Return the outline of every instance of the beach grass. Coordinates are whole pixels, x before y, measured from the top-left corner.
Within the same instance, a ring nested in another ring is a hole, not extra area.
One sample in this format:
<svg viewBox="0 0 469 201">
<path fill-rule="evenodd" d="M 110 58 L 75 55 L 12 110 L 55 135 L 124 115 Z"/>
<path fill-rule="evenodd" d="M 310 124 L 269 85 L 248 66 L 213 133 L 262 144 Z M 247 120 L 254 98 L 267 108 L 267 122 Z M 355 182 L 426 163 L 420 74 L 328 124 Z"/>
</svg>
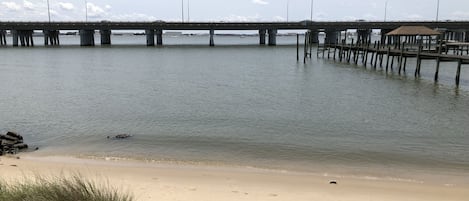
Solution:
<svg viewBox="0 0 469 201">
<path fill-rule="evenodd" d="M 79 175 L 68 177 L 61 176 L 63 177 L 46 178 L 37 176 L 32 179 L 24 179 L 23 181 L 10 183 L 5 181 L 0 180 L 0 201 L 130 201 L 134 200 L 132 195 L 121 191 L 109 185 L 99 184 L 98 183 L 84 178 Z"/>
</svg>

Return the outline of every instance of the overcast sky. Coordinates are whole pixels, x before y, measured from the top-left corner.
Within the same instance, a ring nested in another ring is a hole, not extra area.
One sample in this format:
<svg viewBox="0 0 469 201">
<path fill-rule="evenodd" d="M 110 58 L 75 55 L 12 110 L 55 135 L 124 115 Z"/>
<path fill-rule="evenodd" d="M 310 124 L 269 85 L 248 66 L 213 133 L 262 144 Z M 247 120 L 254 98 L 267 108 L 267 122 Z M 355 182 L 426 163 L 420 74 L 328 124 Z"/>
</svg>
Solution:
<svg viewBox="0 0 469 201">
<path fill-rule="evenodd" d="M 190 15 L 190 21 L 287 21 L 297 21 L 310 19 L 311 0 L 184 0 L 184 9 L 185 21 Z M 181 0 L 87 0 L 88 20 L 93 21 L 109 20 L 114 21 L 152 21 L 156 20 L 173 21 L 182 21 Z M 313 20 L 335 21 L 364 19 L 365 20 L 384 20 L 385 0 L 314 0 Z M 0 0 L 0 21 L 48 21 L 47 6 L 47 0 Z M 437 0 L 387 0 L 387 20 L 436 20 Z M 85 0 L 50 0 L 51 21 L 85 21 Z M 439 20 L 469 20 L 469 0 L 440 0 Z"/>
</svg>

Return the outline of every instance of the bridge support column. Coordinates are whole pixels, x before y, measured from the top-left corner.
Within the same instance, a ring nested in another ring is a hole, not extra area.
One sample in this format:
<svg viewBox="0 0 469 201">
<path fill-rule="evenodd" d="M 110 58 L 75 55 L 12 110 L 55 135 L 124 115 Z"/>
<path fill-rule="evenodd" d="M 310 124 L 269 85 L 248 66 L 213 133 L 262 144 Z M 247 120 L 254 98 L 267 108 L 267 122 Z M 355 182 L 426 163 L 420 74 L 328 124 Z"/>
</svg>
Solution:
<svg viewBox="0 0 469 201">
<path fill-rule="evenodd" d="M 325 40 L 325 44 L 337 44 L 340 32 L 341 31 L 331 30 L 326 30 L 325 33 L 326 33 Z"/>
<path fill-rule="evenodd" d="M 59 31 L 57 30 L 43 30 L 44 38 L 44 45 L 46 46 L 50 45 L 49 44 L 53 46 L 58 45 L 60 44 L 59 37 Z"/>
<path fill-rule="evenodd" d="M 386 42 L 386 34 L 392 31 L 393 30 L 387 29 L 381 29 L 380 36 L 381 34 L 381 41 L 380 39 L 381 44 L 386 44 L 387 40 Z"/>
<path fill-rule="evenodd" d="M 4 46 L 7 45 L 6 40 L 6 31 L 4 30 L 0 30 L 0 46 Z"/>
<path fill-rule="evenodd" d="M 12 39 L 12 45 L 16 47 L 18 46 L 19 34 L 17 30 L 11 30 L 10 33 L 11 31 Z"/>
<path fill-rule="evenodd" d="M 462 42 L 464 39 L 463 35 L 464 37 L 464 32 L 460 31 L 456 31 L 455 34 L 455 40 L 459 42 Z"/>
<path fill-rule="evenodd" d="M 277 33 L 277 29 L 269 29 L 268 32 L 268 45 L 271 46 L 276 46 L 277 42 L 276 43 Z"/>
<path fill-rule="evenodd" d="M 101 45 L 110 45 L 111 43 L 111 32 L 112 34 L 111 30 L 100 30 L 101 40 Z"/>
<path fill-rule="evenodd" d="M 212 28 L 210 31 L 210 41 L 209 42 L 210 44 L 208 45 L 213 46 L 215 45 L 214 42 L 214 31 Z"/>
<path fill-rule="evenodd" d="M 22 46 L 34 46 L 33 35 L 33 31 L 31 30 L 12 30 L 11 33 L 12 33 L 13 41 L 13 46 L 18 46 L 18 39 L 21 45 Z"/>
<path fill-rule="evenodd" d="M 366 44 L 371 42 L 371 32 L 373 32 L 369 29 L 358 29 L 357 32 L 357 43 Z"/>
<path fill-rule="evenodd" d="M 319 42 L 318 31 L 316 30 L 310 30 L 310 34 L 311 34 L 310 36 L 312 41 L 310 41 L 314 44 L 318 44 Z"/>
<path fill-rule="evenodd" d="M 155 31 L 151 29 L 147 29 L 149 30 L 145 30 L 146 38 L 146 42 L 147 46 L 155 46 Z"/>
<path fill-rule="evenodd" d="M 157 29 L 156 32 L 157 41 L 157 45 L 159 46 L 163 45 L 163 30 L 161 29 Z"/>
<path fill-rule="evenodd" d="M 265 45 L 266 43 L 266 30 L 264 29 L 260 29 L 259 32 L 259 44 L 261 45 Z"/>
<path fill-rule="evenodd" d="M 80 37 L 80 45 L 83 46 L 94 46 L 95 44 L 94 35 L 95 31 L 93 30 L 81 30 L 79 31 Z"/>
</svg>

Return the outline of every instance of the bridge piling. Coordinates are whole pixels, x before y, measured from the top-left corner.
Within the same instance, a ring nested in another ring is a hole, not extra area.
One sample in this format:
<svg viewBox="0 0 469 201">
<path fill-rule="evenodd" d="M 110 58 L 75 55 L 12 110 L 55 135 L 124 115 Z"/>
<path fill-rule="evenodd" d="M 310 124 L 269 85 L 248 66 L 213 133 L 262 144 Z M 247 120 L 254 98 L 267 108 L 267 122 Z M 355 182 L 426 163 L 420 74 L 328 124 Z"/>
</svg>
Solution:
<svg viewBox="0 0 469 201">
<path fill-rule="evenodd" d="M 260 29 L 259 32 L 259 44 L 261 45 L 265 45 L 266 43 L 266 30 L 264 29 Z"/>
<path fill-rule="evenodd" d="M 0 46 L 4 46 L 7 45 L 6 40 L 6 31 L 4 30 L 0 30 Z"/>
<path fill-rule="evenodd" d="M 16 47 L 18 46 L 19 38 L 18 31 L 16 30 L 11 30 L 12 40 L 12 46 Z"/>
<path fill-rule="evenodd" d="M 94 34 L 95 31 L 93 30 L 84 30 L 84 29 L 79 31 L 80 37 L 80 45 L 83 46 L 93 46 L 95 45 Z"/>
<path fill-rule="evenodd" d="M 340 32 L 335 30 L 326 30 L 325 32 L 326 36 L 325 39 L 325 43 L 330 44 L 337 44 L 338 39 L 339 35 Z"/>
<path fill-rule="evenodd" d="M 210 46 L 215 46 L 214 41 L 214 30 L 212 29 L 210 29 L 209 34 L 210 34 L 209 45 Z"/>
<path fill-rule="evenodd" d="M 101 45 L 110 45 L 111 43 L 111 30 L 100 30 L 101 40 Z"/>
<path fill-rule="evenodd" d="M 268 45 L 271 46 L 276 46 L 277 29 L 269 29 L 268 32 L 268 38 L 269 36 L 268 41 L 269 42 Z"/>
<path fill-rule="evenodd" d="M 155 30 L 151 29 L 147 29 L 146 31 L 145 29 L 146 39 L 146 45 L 149 46 L 155 46 Z"/>
<path fill-rule="evenodd" d="M 59 45 L 59 31 L 57 30 L 43 30 L 44 38 L 44 44 L 45 46 L 52 45 L 52 46 Z"/>
<path fill-rule="evenodd" d="M 310 30 L 311 43 L 314 44 L 318 44 L 319 42 L 318 31 L 316 30 Z"/>
<path fill-rule="evenodd" d="M 157 45 L 159 46 L 163 45 L 163 30 L 161 29 L 157 29 L 156 32 L 157 41 Z"/>
</svg>

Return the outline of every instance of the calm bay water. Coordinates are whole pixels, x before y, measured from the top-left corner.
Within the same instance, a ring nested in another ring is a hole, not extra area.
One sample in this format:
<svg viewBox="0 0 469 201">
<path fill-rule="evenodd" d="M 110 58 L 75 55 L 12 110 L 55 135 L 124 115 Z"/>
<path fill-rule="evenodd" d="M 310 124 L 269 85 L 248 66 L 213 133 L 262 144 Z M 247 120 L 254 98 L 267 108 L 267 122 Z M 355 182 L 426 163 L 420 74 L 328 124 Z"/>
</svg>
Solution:
<svg viewBox="0 0 469 201">
<path fill-rule="evenodd" d="M 446 63 L 442 67 L 440 84 L 433 84 L 434 62 L 424 61 L 420 80 L 413 77 L 415 61 L 410 60 L 406 76 L 330 61 L 314 57 L 305 64 L 296 62 L 296 46 L 261 47 L 256 45 L 219 46 L 212 48 L 202 45 L 172 45 L 161 47 L 145 47 L 143 39 L 141 45 L 128 45 L 138 43 L 143 37 L 123 37 L 123 45 L 87 48 L 72 45 L 55 48 L 0 48 L 0 133 L 15 130 L 24 135 L 28 143 L 42 148 L 36 153 L 46 155 L 82 155 L 103 157 L 110 156 L 140 159 L 221 163 L 312 171 L 335 170 L 339 172 L 372 172 L 379 175 L 400 175 L 408 170 L 456 175 L 467 174 L 469 170 L 469 71 L 463 66 L 461 88 L 454 87 L 456 64 Z M 255 44 L 258 37 L 218 37 L 219 44 Z M 106 136 L 129 132 L 135 136 L 125 140 L 108 140 Z M 193 37 L 194 44 L 207 44 L 207 37 Z M 295 43 L 296 37 L 279 38 L 279 43 Z M 62 43 L 77 44 L 78 38 L 64 38 Z M 168 44 L 178 44 L 178 38 L 170 38 Z"/>
</svg>

